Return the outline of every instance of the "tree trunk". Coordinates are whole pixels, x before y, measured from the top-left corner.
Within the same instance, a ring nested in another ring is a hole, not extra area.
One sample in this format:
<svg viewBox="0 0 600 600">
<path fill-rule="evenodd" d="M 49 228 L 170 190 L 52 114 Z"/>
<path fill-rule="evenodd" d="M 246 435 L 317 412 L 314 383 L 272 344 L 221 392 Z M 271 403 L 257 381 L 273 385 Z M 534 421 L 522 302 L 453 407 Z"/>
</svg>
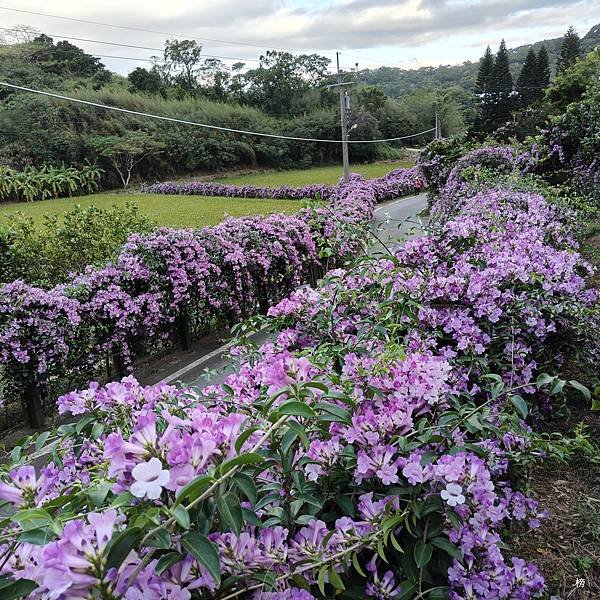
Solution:
<svg viewBox="0 0 600 600">
<path fill-rule="evenodd" d="M 44 419 L 41 395 L 39 386 L 33 382 L 28 382 L 25 387 L 24 392 L 24 397 L 27 419 L 30 426 L 35 429 L 40 429 L 44 427 Z"/>
</svg>

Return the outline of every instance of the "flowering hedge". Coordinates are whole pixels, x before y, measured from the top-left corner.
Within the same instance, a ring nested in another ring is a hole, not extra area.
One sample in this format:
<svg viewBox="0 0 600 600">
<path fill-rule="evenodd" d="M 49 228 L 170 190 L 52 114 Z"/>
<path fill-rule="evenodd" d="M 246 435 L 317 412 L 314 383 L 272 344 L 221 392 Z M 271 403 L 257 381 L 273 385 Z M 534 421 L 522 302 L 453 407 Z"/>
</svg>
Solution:
<svg viewBox="0 0 600 600">
<path fill-rule="evenodd" d="M 208 196 L 218 196 L 242 198 L 281 199 L 295 199 L 314 198 L 318 196 L 323 199 L 331 199 L 337 192 L 340 185 L 315 184 L 298 187 L 285 186 L 273 187 L 261 187 L 249 185 L 236 185 L 196 181 L 185 183 L 164 182 L 149 185 L 143 184 L 140 190 L 145 193 L 193 195 Z M 419 168 L 415 167 L 409 169 L 397 168 L 380 178 L 369 180 L 368 186 L 374 190 L 378 201 L 417 192 L 424 188 L 424 180 Z M 364 181 L 359 175 L 353 174 L 354 181 Z"/>
<path fill-rule="evenodd" d="M 39 394 L 44 388 L 47 396 L 78 381 L 86 384 L 109 361 L 119 370 L 131 369 L 133 359 L 169 342 L 177 332 L 201 334 L 217 324 L 232 323 L 268 308 L 303 282 L 313 281 L 327 268 L 340 263 L 363 247 L 367 227 L 375 202 L 417 189 L 423 184 L 416 171 L 397 170 L 380 180 L 371 183 L 355 175 L 350 183 L 332 186 L 326 203 L 317 204 L 295 216 L 279 215 L 230 219 L 219 225 L 194 231 L 162 229 L 147 235 L 132 235 L 113 264 L 73 276 L 67 284 L 44 290 L 18 280 L 0 289 L 0 364 L 17 389 L 39 408 Z M 32 415 L 32 424 L 39 426 L 39 416 Z"/>
<path fill-rule="evenodd" d="M 545 586 L 537 567 L 509 554 L 501 538 L 508 522 L 535 528 L 545 512 L 515 486 L 519 467 L 535 455 L 536 436 L 527 423 L 551 395 L 560 393 L 565 382 L 543 372 L 555 368 L 555 344 L 568 338 L 573 322 L 581 321 L 594 296 L 584 288 L 589 267 L 576 252 L 569 231 L 556 210 L 539 195 L 498 188 L 458 197 L 454 211 L 429 236 L 410 241 L 393 256 L 331 271 L 317 288 L 302 287 L 271 308 L 265 322 L 275 336 L 258 350 L 237 348 L 241 368 L 221 385 L 197 391 L 160 386 L 143 388 L 130 377 L 103 387 L 97 384 L 59 398 L 59 412 L 80 416 L 80 421 L 27 441 L 15 449 L 0 482 L 0 496 L 17 511 L 3 522 L 1 557 L 4 590 L 30 593 L 30 598 L 200 598 L 281 600 L 343 597 L 487 599 L 539 597 Z M 26 463 L 30 442 L 35 456 L 48 455 L 52 459 L 38 472 Z"/>
</svg>

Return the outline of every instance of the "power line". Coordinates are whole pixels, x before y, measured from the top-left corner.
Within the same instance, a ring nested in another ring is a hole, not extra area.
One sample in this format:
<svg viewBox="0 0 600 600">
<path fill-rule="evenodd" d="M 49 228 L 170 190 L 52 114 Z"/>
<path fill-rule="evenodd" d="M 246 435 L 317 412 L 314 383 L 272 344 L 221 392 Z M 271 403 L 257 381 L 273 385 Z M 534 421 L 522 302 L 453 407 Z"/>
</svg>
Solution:
<svg viewBox="0 0 600 600">
<path fill-rule="evenodd" d="M 207 41 L 217 43 L 239 46 L 247 46 L 262 49 L 268 49 L 273 47 L 246 42 L 235 41 L 210 38 L 203 38 L 189 37 L 184 35 L 161 31 L 145 29 L 137 27 L 128 26 L 76 18 L 53 14 L 13 8 L 11 7 L 0 6 L 0 10 L 4 10 L 21 13 L 39 16 L 55 18 L 70 21 L 120 29 L 176 37 L 191 39 L 198 41 Z M 276 48 L 280 50 L 301 51 L 296 49 Z"/>
<path fill-rule="evenodd" d="M 103 104 L 62 95 L 11 84 L 7 82 L 0 81 L 0 85 L 14 89 L 55 98 L 104 109 L 171 122 L 195 126 L 208 129 L 270 138 L 323 143 L 342 143 L 342 140 L 337 140 L 313 138 L 306 138 L 250 131 L 224 127 L 158 115 Z M 432 128 L 421 132 L 405 136 L 391 138 L 370 140 L 347 140 L 347 143 L 367 143 L 390 142 L 413 138 L 432 132 L 435 128 Z"/>
<path fill-rule="evenodd" d="M 308 51 L 303 49 L 284 47 L 269 46 L 239 41 L 225 40 L 204 37 L 200 38 L 188 35 L 141 28 L 137 27 L 121 25 L 58 15 L 9 7 L 0 6 L 0 10 L 53 18 L 74 22 L 83 23 L 118 29 L 169 36 L 176 38 L 192 39 L 198 41 L 215 43 L 238 46 L 244 46 L 256 48 L 263 50 L 273 49 L 296 53 L 305 53 Z M 368 58 L 355 55 L 354 56 L 380 66 L 387 66 L 404 69 L 396 63 L 369 60 Z M 255 58 L 252 62 L 258 62 Z"/>
<path fill-rule="evenodd" d="M 46 35 L 53 38 L 100 44 L 105 45 L 115 46 L 136 49 L 149 50 L 163 53 L 163 48 L 157 48 L 137 45 L 113 42 L 92 39 L 67 36 L 59 34 L 47 33 Z M 201 57 L 235 60 L 250 62 L 261 62 L 256 59 L 247 59 L 240 57 L 223 56 L 219 55 L 201 54 Z M 0 27 L 0 30 L 7 31 L 11 31 L 11 28 Z"/>
</svg>

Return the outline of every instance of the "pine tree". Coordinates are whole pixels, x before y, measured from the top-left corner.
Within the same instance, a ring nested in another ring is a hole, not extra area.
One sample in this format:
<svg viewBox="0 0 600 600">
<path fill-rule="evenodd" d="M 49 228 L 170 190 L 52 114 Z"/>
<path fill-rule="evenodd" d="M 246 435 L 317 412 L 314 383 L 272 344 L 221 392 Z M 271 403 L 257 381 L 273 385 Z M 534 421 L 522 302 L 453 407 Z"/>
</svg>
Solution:
<svg viewBox="0 0 600 600">
<path fill-rule="evenodd" d="M 538 71 L 537 57 L 533 47 L 530 47 L 518 78 L 516 86 L 516 90 L 518 93 L 518 100 L 519 106 L 523 107 L 528 106 L 538 99 L 540 94 Z"/>
<path fill-rule="evenodd" d="M 494 58 L 489 46 L 487 46 L 484 56 L 481 58 L 475 88 L 475 92 L 479 95 L 484 94 L 489 90 L 490 82 L 494 66 Z"/>
<path fill-rule="evenodd" d="M 550 67 L 549 56 L 545 45 L 542 45 L 539 49 L 537 56 L 537 63 L 536 67 L 537 77 L 537 84 L 542 92 L 549 84 L 551 72 Z"/>
<path fill-rule="evenodd" d="M 560 54 L 557 64 L 557 73 L 561 73 L 575 64 L 578 59 L 582 57 L 581 42 L 580 37 L 571 25 L 563 37 Z"/>
<path fill-rule="evenodd" d="M 491 115 L 491 123 L 494 129 L 506 122 L 509 118 L 513 107 L 513 99 L 512 95 L 513 87 L 513 81 L 509 66 L 509 57 L 504 38 L 501 43 L 495 59 L 490 83 L 490 87 L 493 98 L 493 105 Z"/>
</svg>

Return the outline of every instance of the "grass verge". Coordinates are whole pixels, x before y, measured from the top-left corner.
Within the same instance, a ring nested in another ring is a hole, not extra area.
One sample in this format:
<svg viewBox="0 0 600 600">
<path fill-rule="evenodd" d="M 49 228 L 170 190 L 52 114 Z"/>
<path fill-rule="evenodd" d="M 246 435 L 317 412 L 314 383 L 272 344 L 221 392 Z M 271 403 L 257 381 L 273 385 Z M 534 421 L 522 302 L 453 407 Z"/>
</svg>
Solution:
<svg viewBox="0 0 600 600">
<path fill-rule="evenodd" d="M 250 215 L 262 215 L 284 212 L 290 214 L 299 210 L 302 202 L 287 200 L 241 199 L 233 198 L 130 193 L 101 193 L 92 195 L 63 199 L 53 199 L 29 203 L 6 203 L 0 206 L 0 223 L 9 222 L 9 214 L 19 211 L 29 217 L 33 218 L 35 223 L 42 223 L 45 215 L 61 215 L 77 204 L 84 206 L 94 205 L 98 208 L 110 208 L 113 204 L 122 205 L 127 201 L 133 202 L 139 206 L 139 213 L 153 219 L 158 225 L 179 228 L 196 228 L 218 224 L 227 216 L 236 217 Z"/>
</svg>

